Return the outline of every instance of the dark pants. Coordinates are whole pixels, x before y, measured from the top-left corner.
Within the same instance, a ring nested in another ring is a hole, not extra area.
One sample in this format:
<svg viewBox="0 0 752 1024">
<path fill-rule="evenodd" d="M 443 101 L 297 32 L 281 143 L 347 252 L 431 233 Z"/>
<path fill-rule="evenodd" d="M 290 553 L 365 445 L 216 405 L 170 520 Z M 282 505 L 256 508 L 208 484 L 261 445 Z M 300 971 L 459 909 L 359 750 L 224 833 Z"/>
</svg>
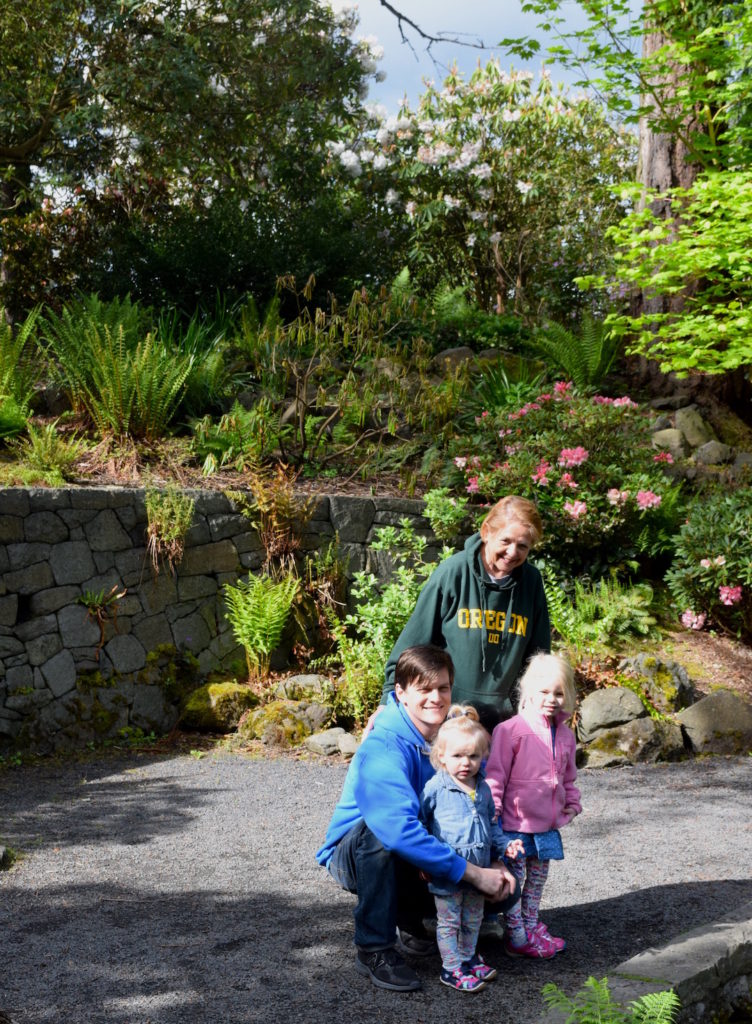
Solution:
<svg viewBox="0 0 752 1024">
<path fill-rule="evenodd" d="M 435 916 L 435 904 L 425 882 L 420 879 L 417 868 L 384 847 L 362 820 L 344 836 L 333 853 L 328 869 L 333 878 L 345 889 L 357 895 L 358 899 L 354 912 L 356 946 L 366 951 L 380 950 L 394 946 L 396 928 L 421 936 L 424 932 L 422 921 Z M 512 907 L 519 897 L 519 888 L 515 893 L 503 902 L 488 908 L 496 912 Z"/>
</svg>

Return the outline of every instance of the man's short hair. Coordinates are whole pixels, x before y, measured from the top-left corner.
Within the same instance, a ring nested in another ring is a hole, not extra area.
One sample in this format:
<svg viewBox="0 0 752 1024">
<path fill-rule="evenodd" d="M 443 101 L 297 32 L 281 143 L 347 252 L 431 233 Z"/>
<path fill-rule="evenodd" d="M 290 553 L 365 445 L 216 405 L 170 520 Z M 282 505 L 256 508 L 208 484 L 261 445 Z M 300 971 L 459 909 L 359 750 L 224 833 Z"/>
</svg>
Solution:
<svg viewBox="0 0 752 1024">
<path fill-rule="evenodd" d="M 395 667 L 394 678 L 395 685 L 403 689 L 416 682 L 430 687 L 444 668 L 447 671 L 451 685 L 454 681 L 454 667 L 451 657 L 447 651 L 434 645 L 420 645 L 405 649 L 399 657 Z"/>
</svg>

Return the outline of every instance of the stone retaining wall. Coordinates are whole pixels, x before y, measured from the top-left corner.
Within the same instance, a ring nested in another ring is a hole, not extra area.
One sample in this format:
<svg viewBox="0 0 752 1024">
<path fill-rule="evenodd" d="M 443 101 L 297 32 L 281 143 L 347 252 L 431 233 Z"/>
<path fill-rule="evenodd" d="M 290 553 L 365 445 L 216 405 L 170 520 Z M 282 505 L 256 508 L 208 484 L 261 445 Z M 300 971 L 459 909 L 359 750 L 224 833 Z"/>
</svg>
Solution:
<svg viewBox="0 0 752 1024">
<path fill-rule="evenodd" d="M 265 556 L 257 532 L 222 492 L 192 492 L 196 509 L 183 556 L 173 577 L 165 568 L 154 578 L 146 551 L 146 514 L 143 490 L 113 488 L 23 489 L 0 489 L 0 749 L 24 748 L 47 752 L 119 735 L 123 729 L 163 732 L 175 725 L 181 695 L 203 677 L 236 661 L 240 654 L 223 613 L 221 586 L 261 567 Z M 366 567 L 379 574 L 381 554 L 368 550 L 377 526 L 395 524 L 407 514 L 423 533 L 430 532 L 419 501 L 390 498 L 319 497 L 302 539 L 304 552 L 325 548 L 336 534 L 351 574 Z M 117 605 L 117 620 L 106 624 L 104 636 L 79 599 L 85 593 L 109 592 L 114 585 L 127 592 Z"/>
</svg>

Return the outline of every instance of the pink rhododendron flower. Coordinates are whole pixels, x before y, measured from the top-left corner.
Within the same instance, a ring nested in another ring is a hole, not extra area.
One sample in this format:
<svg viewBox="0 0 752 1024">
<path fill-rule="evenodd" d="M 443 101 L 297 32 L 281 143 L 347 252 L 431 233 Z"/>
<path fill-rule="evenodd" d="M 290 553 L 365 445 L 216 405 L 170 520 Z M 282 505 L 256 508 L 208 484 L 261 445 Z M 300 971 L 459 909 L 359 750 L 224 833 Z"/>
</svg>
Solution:
<svg viewBox="0 0 752 1024">
<path fill-rule="evenodd" d="M 568 397 L 573 385 L 571 381 L 567 382 L 559 381 L 554 384 L 554 394 L 559 397 Z"/>
<path fill-rule="evenodd" d="M 707 617 L 705 612 L 696 614 L 690 609 L 686 609 L 681 618 L 681 622 L 687 629 L 700 630 L 703 628 Z"/>
<path fill-rule="evenodd" d="M 464 469 L 467 463 L 467 458 L 458 456 L 454 458 L 454 463 L 456 467 L 460 469 Z"/>
<path fill-rule="evenodd" d="M 662 499 L 662 497 L 649 490 L 647 491 L 638 491 L 636 495 L 636 501 L 639 507 L 644 510 L 660 506 Z"/>
<path fill-rule="evenodd" d="M 637 403 L 627 396 L 622 397 L 614 400 L 613 405 L 616 407 L 628 407 L 635 408 L 637 407 Z"/>
<path fill-rule="evenodd" d="M 719 567 L 725 565 L 726 559 L 724 555 L 720 555 L 713 559 L 705 558 L 700 560 L 700 565 L 704 568 L 710 568 L 715 566 Z"/>
<path fill-rule="evenodd" d="M 625 490 L 621 491 L 616 488 L 612 488 L 607 491 L 606 497 L 609 503 L 615 506 L 624 503 L 629 496 L 629 491 Z"/>
<path fill-rule="evenodd" d="M 569 501 L 564 503 L 564 509 L 572 518 L 577 519 L 586 514 L 587 510 L 587 506 L 585 502 L 577 500 L 573 501 Z"/>
<path fill-rule="evenodd" d="M 558 485 L 561 488 L 568 487 L 571 489 L 577 489 L 578 485 L 570 473 L 566 472 L 559 478 Z"/>
<path fill-rule="evenodd" d="M 539 484 L 542 486 L 547 486 L 549 482 L 547 475 L 550 469 L 550 464 L 545 460 L 541 460 L 537 467 L 535 472 L 531 477 L 534 482 Z"/>
<path fill-rule="evenodd" d="M 614 405 L 614 399 L 609 397 L 600 395 L 597 395 L 592 397 L 593 404 L 610 405 Z"/>
<path fill-rule="evenodd" d="M 582 445 L 575 448 L 565 448 L 561 450 L 558 461 L 558 465 L 566 467 L 575 467 L 584 463 L 589 458 L 589 453 Z"/>
<path fill-rule="evenodd" d="M 742 600 L 742 585 L 736 586 L 719 586 L 719 595 L 721 602 L 725 605 L 732 606 Z"/>
<path fill-rule="evenodd" d="M 666 451 L 662 451 L 653 456 L 653 462 L 660 463 L 673 464 L 674 460 L 670 452 Z"/>
<path fill-rule="evenodd" d="M 539 403 L 548 401 L 552 400 L 553 396 L 551 393 L 545 393 L 538 396 L 537 401 Z"/>
<path fill-rule="evenodd" d="M 467 483 L 466 490 L 469 493 L 475 493 L 479 491 L 478 477 L 474 476 L 469 478 Z"/>
<path fill-rule="evenodd" d="M 500 429 L 498 433 L 499 438 L 503 438 L 508 435 L 512 433 L 511 429 L 506 430 L 504 429 Z"/>
</svg>

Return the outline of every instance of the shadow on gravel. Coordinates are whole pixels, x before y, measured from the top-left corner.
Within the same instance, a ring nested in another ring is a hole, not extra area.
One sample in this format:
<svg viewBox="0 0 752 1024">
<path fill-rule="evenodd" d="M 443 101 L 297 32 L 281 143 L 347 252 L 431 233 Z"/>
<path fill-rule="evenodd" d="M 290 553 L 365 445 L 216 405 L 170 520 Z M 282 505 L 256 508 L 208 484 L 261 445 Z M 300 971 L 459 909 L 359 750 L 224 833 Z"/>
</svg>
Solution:
<svg viewBox="0 0 752 1024">
<path fill-rule="evenodd" d="M 487 941 L 480 947 L 488 960 L 503 971 L 499 981 L 468 1004 L 438 984 L 438 956 L 414 963 L 426 986 L 423 991 L 406 997 L 378 990 L 355 973 L 349 898 L 331 885 L 331 902 L 319 899 L 302 902 L 274 893 L 233 898 L 208 890 L 164 895 L 101 885 L 61 886 L 36 894 L 17 889 L 8 878 L 0 911 L 0 1003 L 18 1024 L 39 1024 L 63 1019 L 88 1024 L 266 1024 L 305 1020 L 307 1024 L 360 1021 L 401 1024 L 408 1017 L 415 1024 L 457 1024 L 462 1021 L 497 1022 L 502 1011 L 521 1024 L 535 1021 L 541 1009 L 540 988 L 552 980 L 572 994 L 591 974 L 599 977 L 649 945 L 658 945 L 752 897 L 752 881 L 732 880 L 653 887 L 598 902 L 550 910 L 544 915 L 552 930 L 569 938 L 570 949 L 552 962 L 538 963 L 506 958 L 497 942 Z"/>
</svg>

